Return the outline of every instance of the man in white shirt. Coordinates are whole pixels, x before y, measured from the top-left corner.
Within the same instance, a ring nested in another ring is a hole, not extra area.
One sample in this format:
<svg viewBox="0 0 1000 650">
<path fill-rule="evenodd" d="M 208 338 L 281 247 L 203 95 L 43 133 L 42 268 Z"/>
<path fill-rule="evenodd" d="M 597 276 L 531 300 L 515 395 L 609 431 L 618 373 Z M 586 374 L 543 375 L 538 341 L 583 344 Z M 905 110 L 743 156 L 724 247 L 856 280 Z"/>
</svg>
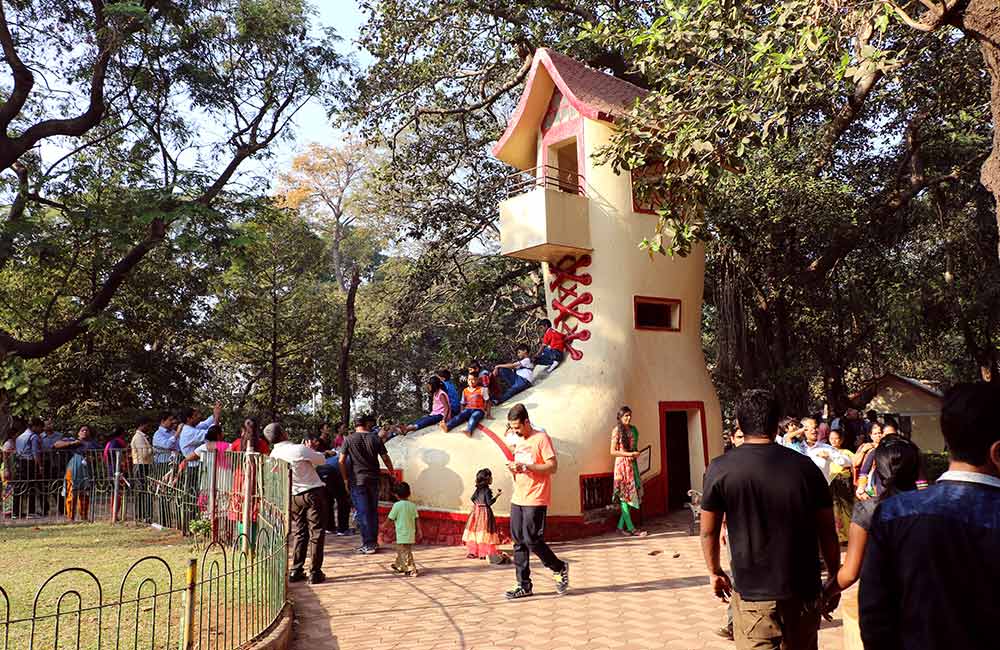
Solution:
<svg viewBox="0 0 1000 650">
<path fill-rule="evenodd" d="M 516 350 L 519 361 L 506 364 L 498 364 L 494 369 L 493 374 L 502 378 L 507 388 L 495 403 L 500 404 L 522 391 L 532 386 L 534 377 L 534 365 L 530 357 L 530 353 L 526 345 L 519 345 Z"/>
<path fill-rule="evenodd" d="M 132 489 L 134 496 L 135 515 L 140 521 L 147 522 L 151 521 L 152 507 L 152 499 L 148 489 L 147 483 L 150 467 L 153 461 L 153 449 L 147 434 L 152 425 L 152 418 L 142 417 L 138 421 L 136 430 L 130 442 L 131 456 Z"/>
<path fill-rule="evenodd" d="M 325 485 L 315 469 L 326 461 L 324 454 L 313 450 L 304 445 L 289 442 L 280 424 L 271 422 L 264 428 L 263 435 L 271 446 L 271 457 L 287 462 L 290 466 L 292 499 L 290 513 L 293 529 L 292 533 L 293 549 L 291 569 L 288 581 L 295 582 L 305 580 L 307 576 L 304 572 L 307 548 L 311 559 L 308 580 L 311 585 L 321 583 L 326 579 L 322 569 L 325 537 L 324 517 L 327 507 Z"/>
<path fill-rule="evenodd" d="M 834 475 L 831 471 L 831 466 L 836 465 L 842 468 L 850 465 L 851 459 L 844 452 L 833 447 L 828 443 L 819 441 L 819 434 L 816 422 L 813 418 L 807 417 L 802 420 L 803 427 L 802 431 L 804 439 L 796 445 L 788 445 L 811 459 L 822 472 L 828 484 L 832 481 Z"/>
</svg>

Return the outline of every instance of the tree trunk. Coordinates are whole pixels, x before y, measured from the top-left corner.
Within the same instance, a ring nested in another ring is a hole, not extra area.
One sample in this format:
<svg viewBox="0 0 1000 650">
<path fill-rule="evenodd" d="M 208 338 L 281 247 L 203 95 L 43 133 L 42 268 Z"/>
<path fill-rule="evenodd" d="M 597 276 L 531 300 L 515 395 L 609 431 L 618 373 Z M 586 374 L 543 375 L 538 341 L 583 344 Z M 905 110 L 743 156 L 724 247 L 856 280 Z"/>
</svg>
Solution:
<svg viewBox="0 0 1000 650">
<path fill-rule="evenodd" d="M 331 249 L 331 260 L 337 284 L 342 291 L 348 291 L 349 289 L 342 264 L 343 264 L 341 250 L 343 235 L 342 226 L 340 222 L 340 214 L 336 215 L 336 224 L 334 228 L 334 234 Z"/>
<path fill-rule="evenodd" d="M 355 307 L 357 290 L 360 283 L 359 269 L 355 266 L 353 269 L 345 307 L 346 314 L 344 335 L 341 344 L 341 349 L 339 369 L 339 392 L 341 400 L 341 421 L 344 426 L 349 425 L 351 415 L 350 408 L 352 394 L 349 377 L 350 365 L 350 354 L 354 336 L 356 323 L 356 311 Z"/>
<path fill-rule="evenodd" d="M 960 27 L 979 41 L 985 63 L 991 79 L 990 105 L 994 130 L 992 151 L 981 170 L 981 182 L 995 197 L 996 219 L 1000 227 L 1000 4 L 995 0 L 970 0 L 960 18 Z M 1000 256 L 1000 246 L 998 246 L 998 256 Z"/>
<path fill-rule="evenodd" d="M 270 348 L 270 374 L 269 397 L 269 409 L 271 421 L 277 421 L 277 397 L 279 373 L 278 360 L 279 312 L 279 303 L 276 282 L 272 286 L 272 326 Z"/>
</svg>

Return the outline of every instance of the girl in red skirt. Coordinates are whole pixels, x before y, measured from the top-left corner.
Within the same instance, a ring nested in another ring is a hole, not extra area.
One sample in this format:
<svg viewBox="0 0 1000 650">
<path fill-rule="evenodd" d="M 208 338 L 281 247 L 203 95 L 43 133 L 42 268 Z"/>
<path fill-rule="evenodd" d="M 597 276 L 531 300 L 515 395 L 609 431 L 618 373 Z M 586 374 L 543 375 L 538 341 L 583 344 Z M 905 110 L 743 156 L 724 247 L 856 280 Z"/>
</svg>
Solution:
<svg viewBox="0 0 1000 650">
<path fill-rule="evenodd" d="M 498 490 L 495 497 L 490 488 L 492 481 L 492 472 L 487 468 L 477 471 L 476 482 L 476 489 L 472 497 L 473 508 L 470 514 L 462 537 L 467 549 L 467 558 L 471 559 L 478 558 L 486 559 L 497 553 L 497 545 L 499 541 L 496 529 L 496 524 L 492 506 L 499 497 L 502 490 Z"/>
</svg>

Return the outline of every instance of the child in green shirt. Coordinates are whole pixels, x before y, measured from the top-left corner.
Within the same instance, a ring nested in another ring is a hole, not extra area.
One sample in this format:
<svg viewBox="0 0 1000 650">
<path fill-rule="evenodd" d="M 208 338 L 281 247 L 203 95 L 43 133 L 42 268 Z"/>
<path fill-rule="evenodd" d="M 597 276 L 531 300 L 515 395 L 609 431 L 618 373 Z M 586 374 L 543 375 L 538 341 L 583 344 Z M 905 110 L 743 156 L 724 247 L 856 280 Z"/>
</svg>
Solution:
<svg viewBox="0 0 1000 650">
<path fill-rule="evenodd" d="M 393 506 L 388 515 L 388 520 L 395 522 L 397 557 L 391 568 L 397 573 L 402 573 L 408 576 L 417 576 L 418 572 L 412 553 L 412 547 L 417 536 L 421 535 L 417 508 L 409 499 L 411 492 L 410 486 L 405 482 L 400 482 L 395 488 L 395 493 L 399 500 Z"/>
</svg>

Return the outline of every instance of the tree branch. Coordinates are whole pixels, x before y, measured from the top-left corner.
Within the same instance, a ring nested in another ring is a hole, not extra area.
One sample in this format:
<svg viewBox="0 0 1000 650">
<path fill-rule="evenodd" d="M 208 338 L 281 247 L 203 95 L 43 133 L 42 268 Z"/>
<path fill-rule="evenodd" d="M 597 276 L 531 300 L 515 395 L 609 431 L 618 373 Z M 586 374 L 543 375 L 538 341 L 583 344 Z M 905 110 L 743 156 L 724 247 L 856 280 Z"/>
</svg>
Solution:
<svg viewBox="0 0 1000 650">
<path fill-rule="evenodd" d="M 513 77 L 492 94 L 475 103 L 453 108 L 419 108 L 407 118 L 394 134 L 392 139 L 394 143 L 398 137 L 407 127 L 416 122 L 424 115 L 452 115 L 469 113 L 483 108 L 493 104 L 507 93 L 522 83 L 531 67 L 533 59 L 533 54 L 528 54 L 524 58 L 521 66 Z"/>
<path fill-rule="evenodd" d="M 24 358 L 40 358 L 52 352 L 86 330 L 90 320 L 100 314 L 108 305 L 129 274 L 153 248 L 164 239 L 166 232 L 165 222 L 159 218 L 151 222 L 147 237 L 135 246 L 113 267 L 102 285 L 76 318 L 62 327 L 45 336 L 39 341 L 20 341 L 6 331 L 0 329 L 0 358 L 11 354 Z"/>
<path fill-rule="evenodd" d="M 0 138 L 6 139 L 9 125 L 24 105 L 34 84 L 34 77 L 31 71 L 20 58 L 15 48 L 12 35 L 10 31 L 2 2 L 0 2 L 0 41 L 5 59 L 13 75 L 14 86 L 9 98 L 0 105 Z"/>
</svg>

